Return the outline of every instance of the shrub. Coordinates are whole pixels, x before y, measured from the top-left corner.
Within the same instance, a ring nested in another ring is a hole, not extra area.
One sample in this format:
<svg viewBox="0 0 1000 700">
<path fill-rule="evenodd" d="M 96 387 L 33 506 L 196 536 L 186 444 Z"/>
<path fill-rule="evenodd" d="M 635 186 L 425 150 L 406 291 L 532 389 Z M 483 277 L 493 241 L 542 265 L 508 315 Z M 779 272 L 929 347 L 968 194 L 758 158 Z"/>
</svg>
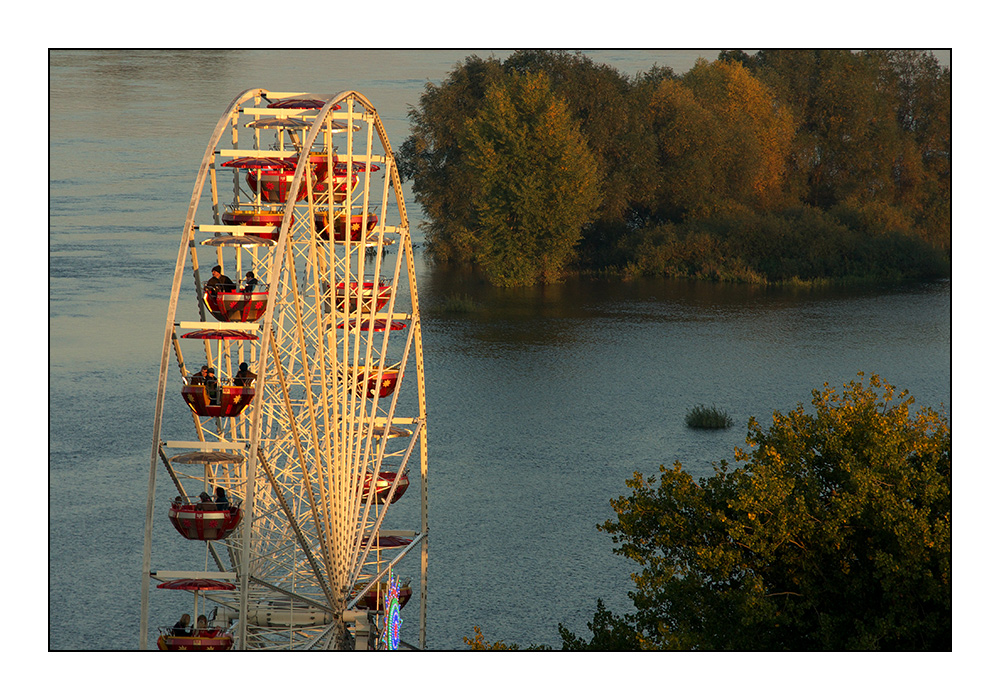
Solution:
<svg viewBox="0 0 1000 700">
<path fill-rule="evenodd" d="M 731 417 L 726 412 L 716 408 L 714 405 L 710 408 L 700 405 L 689 410 L 686 416 L 686 422 L 688 427 L 698 429 L 723 429 L 732 427 L 733 421 Z"/>
<path fill-rule="evenodd" d="M 451 295 L 442 301 L 438 308 L 441 312 L 448 313 L 472 313 L 480 310 L 481 304 L 468 295 Z"/>
</svg>

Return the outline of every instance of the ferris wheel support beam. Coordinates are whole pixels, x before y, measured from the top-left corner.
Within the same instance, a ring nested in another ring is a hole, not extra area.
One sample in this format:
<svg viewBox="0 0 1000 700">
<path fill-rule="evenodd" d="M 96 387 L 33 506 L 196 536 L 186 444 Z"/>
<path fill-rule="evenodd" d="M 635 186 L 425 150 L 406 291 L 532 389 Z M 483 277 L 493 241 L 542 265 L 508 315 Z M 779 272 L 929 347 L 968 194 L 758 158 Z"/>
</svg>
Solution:
<svg viewBox="0 0 1000 700">
<path fill-rule="evenodd" d="M 316 578 L 324 592 L 329 602 L 334 600 L 325 578 L 315 560 L 302 532 L 295 515 L 289 507 L 285 498 L 264 455 L 260 453 L 259 458 L 261 464 L 283 511 L 294 532 L 299 545 L 305 554 Z"/>
<path fill-rule="evenodd" d="M 329 552 L 326 535 L 332 528 L 327 508 L 326 485 L 322 478 L 317 479 L 322 507 L 318 508 L 313 496 L 311 479 L 308 472 L 306 456 L 302 446 L 288 394 L 288 390 L 277 347 L 277 341 L 271 329 L 271 347 L 274 363 L 294 440 L 303 476 L 306 481 L 310 507 L 316 516 L 315 520 L 321 546 L 321 553 L 328 571 L 332 571 L 332 558 Z M 306 389 L 306 412 L 309 418 L 313 446 L 319 446 L 319 436 L 312 390 L 308 359 L 305 351 L 306 345 L 302 330 L 302 322 L 296 324 L 298 332 L 298 343 L 302 353 L 300 358 L 303 368 L 303 377 Z M 290 282 L 292 286 L 296 317 L 301 320 L 302 312 L 294 265 L 289 249 Z M 319 454 L 316 454 L 317 461 L 323 466 Z M 327 465 L 330 460 L 327 454 Z"/>
<path fill-rule="evenodd" d="M 296 194 L 302 186 L 308 159 L 300 157 L 291 181 L 274 256 L 278 260 L 282 260 L 290 249 L 289 238 Z M 242 553 L 241 575 L 247 577 L 244 585 L 240 587 L 240 623 L 239 648 L 245 649 L 247 641 L 247 618 L 249 607 L 249 583 L 253 577 L 250 567 L 251 560 L 249 544 L 252 540 L 252 517 L 246 517 L 242 525 L 244 546 Z M 303 142 L 302 151 L 308 154 L 332 106 L 341 100 L 339 95 L 335 100 L 328 101 L 319 111 Z M 251 444 L 259 444 L 262 421 L 262 391 L 254 397 L 251 421 Z M 253 491 L 256 481 L 257 454 L 251 450 L 248 461 L 244 503 L 253 503 Z M 264 334 L 261 339 L 260 358 L 260 375 L 266 376 L 270 348 L 271 334 Z M 270 295 L 261 321 L 264 328 L 271 328 L 278 295 Z M 278 289 L 278 267 L 272 265 L 267 283 L 271 289 Z M 295 268 L 293 263 L 287 272 L 295 281 Z M 340 593 L 334 588 L 335 602 L 339 602 Z M 342 638 L 345 631 L 339 630 L 336 637 Z M 258 191 L 261 184 L 259 179 L 257 183 Z M 296 293 L 296 303 L 300 299 Z"/>
</svg>

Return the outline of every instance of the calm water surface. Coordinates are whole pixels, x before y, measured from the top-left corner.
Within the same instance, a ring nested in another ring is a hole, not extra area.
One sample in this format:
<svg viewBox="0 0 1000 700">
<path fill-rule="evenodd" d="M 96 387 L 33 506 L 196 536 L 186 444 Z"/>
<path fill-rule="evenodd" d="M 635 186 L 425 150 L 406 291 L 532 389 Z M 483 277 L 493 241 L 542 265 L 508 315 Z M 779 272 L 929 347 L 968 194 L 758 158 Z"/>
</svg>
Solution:
<svg viewBox="0 0 1000 700">
<path fill-rule="evenodd" d="M 595 525 L 612 516 L 609 500 L 625 492 L 625 478 L 678 460 L 699 477 L 743 443 L 747 419 L 793 408 L 824 382 L 839 385 L 865 370 L 911 392 L 919 403 L 950 413 L 950 283 L 814 292 L 665 281 L 572 281 L 545 288 L 497 291 L 454 271 L 434 269 L 417 253 L 429 412 L 431 537 L 428 646 L 456 650 L 479 624 L 489 640 L 559 645 L 558 622 L 582 634 L 600 596 L 612 610 L 627 611 L 630 568 Z M 143 522 L 159 348 L 177 245 L 197 167 L 214 123 L 233 96 L 250 86 L 326 93 L 354 87 L 373 100 L 397 149 L 408 133 L 407 108 L 417 102 L 425 81 L 440 82 L 465 52 L 66 52 L 51 56 L 49 299 L 49 646 L 54 649 L 134 649 L 138 622 Z M 603 52 L 593 56 L 630 74 L 658 63 L 685 72 L 699 52 Z M 717 405 L 733 415 L 737 427 L 721 432 L 692 432 L 684 426 L 684 413 L 695 404 Z M 455 316 L 437 311 L 445 298 L 468 294 L 480 304 L 476 313 Z M 178 601 L 153 596 L 153 614 L 169 623 L 179 614 Z M 158 547 L 154 567 L 170 568 L 172 552 Z M 409 216 L 419 222 L 422 213 L 410 198 Z M 404 609 L 403 637 L 416 639 L 416 628 L 407 629 Z"/>
</svg>

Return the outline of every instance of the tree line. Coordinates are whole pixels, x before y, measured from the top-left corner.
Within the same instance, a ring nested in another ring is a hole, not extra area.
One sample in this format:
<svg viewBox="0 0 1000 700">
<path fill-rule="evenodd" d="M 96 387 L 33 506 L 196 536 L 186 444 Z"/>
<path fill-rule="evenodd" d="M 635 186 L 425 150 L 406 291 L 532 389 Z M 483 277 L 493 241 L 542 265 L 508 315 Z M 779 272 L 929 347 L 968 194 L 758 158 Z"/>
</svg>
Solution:
<svg viewBox="0 0 1000 700">
<path fill-rule="evenodd" d="M 427 245 L 435 260 L 474 265 L 495 285 L 521 285 L 553 281 L 572 271 L 629 276 L 654 275 L 765 283 L 824 280 L 929 278 L 948 275 L 950 261 L 951 101 L 950 73 L 927 51 L 766 50 L 752 54 L 724 50 L 714 62 L 700 60 L 683 76 L 657 65 L 630 78 L 577 52 L 517 51 L 505 60 L 471 56 L 454 68 L 440 85 L 428 84 L 410 115 L 411 133 L 397 154 L 402 176 L 412 180 L 415 197 L 426 213 Z"/>
</svg>

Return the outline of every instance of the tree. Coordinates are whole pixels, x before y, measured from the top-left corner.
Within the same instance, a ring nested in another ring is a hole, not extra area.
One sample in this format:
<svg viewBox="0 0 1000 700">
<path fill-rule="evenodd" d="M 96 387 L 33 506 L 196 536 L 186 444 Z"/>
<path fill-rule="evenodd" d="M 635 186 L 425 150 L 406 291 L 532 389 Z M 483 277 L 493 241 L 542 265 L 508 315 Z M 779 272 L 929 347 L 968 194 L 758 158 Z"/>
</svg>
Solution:
<svg viewBox="0 0 1000 700">
<path fill-rule="evenodd" d="M 767 211 L 789 203 L 785 188 L 785 165 L 788 160 L 794 131 L 790 112 L 776 101 L 769 88 L 750 74 L 741 63 L 726 60 L 709 63 L 702 59 L 680 80 L 667 76 L 655 83 L 645 82 L 645 105 L 657 142 L 662 171 L 658 203 L 661 218 L 676 221 L 689 217 L 702 218 L 735 206 Z"/>
<path fill-rule="evenodd" d="M 921 236 L 940 249 L 950 249 L 951 153 L 951 92 L 950 71 L 941 67 L 934 55 L 926 51 L 900 50 L 863 51 L 864 56 L 878 69 L 880 83 L 891 94 L 899 130 L 900 151 L 893 166 L 894 204 L 912 212 Z"/>
<path fill-rule="evenodd" d="M 764 283 L 831 278 L 911 278 L 946 274 L 950 247 L 950 77 L 929 52 L 818 50 L 723 51 L 716 62 L 700 61 L 683 77 L 657 66 L 631 79 L 576 52 L 516 51 L 505 61 L 472 57 L 457 65 L 440 86 L 429 84 L 411 113 L 412 131 L 397 155 L 402 177 L 413 180 L 414 195 L 426 214 L 427 249 L 437 261 L 474 264 L 495 285 L 521 285 L 560 278 L 566 268 L 626 275 L 650 274 Z M 819 216 L 822 227 L 795 230 Z"/>
<path fill-rule="evenodd" d="M 463 154 L 459 140 L 468 118 L 478 110 L 488 87 L 502 72 L 500 61 L 471 56 L 453 70 L 439 87 L 428 82 L 420 99 L 419 109 L 410 109 L 411 133 L 399 150 L 398 159 L 401 178 L 412 179 L 415 198 L 427 215 L 426 223 L 428 247 L 436 259 L 443 261 L 469 262 L 474 252 L 463 234 L 474 217 L 475 183 L 471 180 L 472 174 L 463 164 Z"/>
<path fill-rule="evenodd" d="M 779 99 L 790 107 L 798 125 L 791 167 L 799 176 L 800 196 L 806 203 L 826 209 L 850 198 L 861 201 L 890 198 L 892 169 L 899 146 L 892 92 L 882 89 L 876 64 L 863 55 L 844 50 L 770 50 L 757 54 L 757 75 L 774 90 Z"/>
<path fill-rule="evenodd" d="M 520 650 L 519 645 L 506 643 L 502 640 L 495 642 L 490 642 L 485 639 L 482 631 L 479 626 L 473 626 L 474 638 L 463 637 L 464 643 L 473 651 L 516 651 Z M 551 650 L 551 647 L 544 645 L 532 645 L 525 648 L 525 651 L 540 651 Z"/>
<path fill-rule="evenodd" d="M 593 635 L 589 642 L 578 637 L 560 623 L 558 627 L 563 643 L 562 651 L 586 651 L 590 650 L 611 651 L 637 651 L 641 649 L 639 639 L 635 631 L 626 621 L 607 610 L 601 598 L 597 600 L 597 609 L 592 622 L 586 624 Z"/>
<path fill-rule="evenodd" d="M 515 55 L 505 63 L 471 57 L 455 69 L 439 88 L 428 84 L 417 109 L 411 111 L 412 133 L 400 150 L 400 174 L 414 180 L 414 196 L 427 213 L 428 247 L 437 260 L 476 263 L 491 282 L 506 287 L 556 279 L 574 254 L 574 246 L 601 203 L 600 176 L 596 161 L 567 103 L 556 94 L 546 73 L 527 71 L 530 56 Z"/>
<path fill-rule="evenodd" d="M 713 153 L 706 155 L 712 159 L 729 198 L 754 209 L 767 211 L 789 203 L 784 191 L 786 162 L 788 158 L 794 133 L 791 112 L 776 100 L 771 90 L 748 71 L 741 62 L 722 60 L 710 63 L 702 59 L 681 79 L 685 86 L 689 87 L 697 100 L 716 119 L 721 138 Z"/>
<path fill-rule="evenodd" d="M 473 183 L 475 213 L 461 234 L 473 252 L 472 257 L 492 283 L 504 287 L 556 280 L 571 257 L 583 227 L 601 202 L 597 172 L 586 143 L 564 102 L 555 97 L 545 74 L 512 74 L 498 79 L 488 87 L 478 111 L 466 123 L 460 137 L 464 165 Z"/>
<path fill-rule="evenodd" d="M 594 219 L 584 228 L 583 239 L 578 247 L 588 263 L 600 266 L 611 261 L 607 257 L 609 250 L 627 231 L 633 210 L 651 208 L 658 181 L 655 146 L 646 110 L 636 102 L 637 91 L 630 80 L 611 66 L 596 63 L 580 52 L 528 50 L 515 52 L 503 63 L 504 71 L 521 74 L 543 74 L 548 76 L 553 92 L 564 101 L 587 143 L 601 183 L 601 207 L 595 211 Z M 667 69 L 661 69 L 658 74 L 673 74 Z"/>
<path fill-rule="evenodd" d="M 947 650 L 951 648 L 950 555 L 951 517 L 951 444 L 948 424 L 932 409 L 913 410 L 913 399 L 872 375 L 866 387 L 862 378 L 844 385 L 842 394 L 827 385 L 813 393 L 811 414 L 800 405 L 786 415 L 776 412 L 767 431 L 751 418 L 746 450 L 736 449 L 737 468 L 722 462 L 713 476 L 695 482 L 677 462 L 673 468 L 660 467 L 659 483 L 638 473 L 627 482 L 633 492 L 612 501 L 618 519 L 598 527 L 612 534 L 618 552 L 643 567 L 635 576 L 634 612 L 619 618 L 599 608 L 592 630 L 614 630 L 613 640 L 627 639 L 630 628 L 644 649 L 761 650 Z"/>
</svg>

